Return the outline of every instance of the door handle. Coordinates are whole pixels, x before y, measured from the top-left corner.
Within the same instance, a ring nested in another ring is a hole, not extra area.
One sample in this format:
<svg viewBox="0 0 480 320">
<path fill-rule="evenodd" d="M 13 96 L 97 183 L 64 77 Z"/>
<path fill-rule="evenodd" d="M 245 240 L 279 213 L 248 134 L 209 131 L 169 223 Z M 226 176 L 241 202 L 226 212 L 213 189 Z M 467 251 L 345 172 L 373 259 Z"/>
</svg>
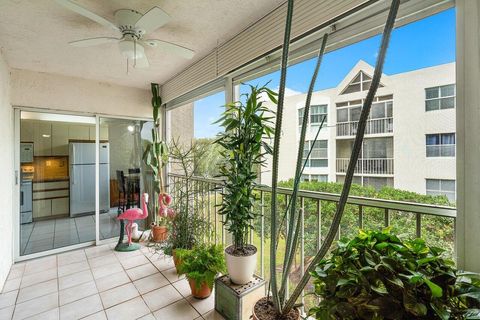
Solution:
<svg viewBox="0 0 480 320">
<path fill-rule="evenodd" d="M 23 206 L 24 204 L 24 193 L 25 192 L 21 191 L 20 198 L 20 205 Z"/>
</svg>

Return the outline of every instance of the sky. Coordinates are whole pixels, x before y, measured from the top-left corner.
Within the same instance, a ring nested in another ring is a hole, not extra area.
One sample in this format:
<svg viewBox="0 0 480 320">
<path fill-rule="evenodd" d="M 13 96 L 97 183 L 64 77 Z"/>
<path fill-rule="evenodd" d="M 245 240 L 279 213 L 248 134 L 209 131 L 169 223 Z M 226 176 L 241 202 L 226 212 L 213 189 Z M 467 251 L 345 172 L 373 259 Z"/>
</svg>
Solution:
<svg viewBox="0 0 480 320">
<path fill-rule="evenodd" d="M 453 8 L 396 29 L 392 33 L 391 40 L 384 67 L 384 73 L 388 75 L 400 73 L 437 65 L 448 63 L 455 61 L 455 9 Z M 381 39 L 381 34 L 373 37 L 343 48 L 327 53 L 324 57 L 315 87 L 315 91 L 336 87 L 360 59 L 374 66 L 375 64 Z M 216 94 L 194 101 L 194 133 L 196 138 L 214 137 L 221 129 L 218 125 L 212 124 L 221 114 L 225 100 L 224 91 Z M 297 92 L 305 93 L 308 89 L 315 64 L 315 58 L 288 67 L 286 88 L 292 93 Z M 258 84 L 263 85 L 270 81 L 269 88 L 276 89 L 279 85 L 279 71 L 278 71 L 247 82 L 254 85 Z M 241 85 L 241 93 L 246 92 L 246 86 Z"/>
</svg>

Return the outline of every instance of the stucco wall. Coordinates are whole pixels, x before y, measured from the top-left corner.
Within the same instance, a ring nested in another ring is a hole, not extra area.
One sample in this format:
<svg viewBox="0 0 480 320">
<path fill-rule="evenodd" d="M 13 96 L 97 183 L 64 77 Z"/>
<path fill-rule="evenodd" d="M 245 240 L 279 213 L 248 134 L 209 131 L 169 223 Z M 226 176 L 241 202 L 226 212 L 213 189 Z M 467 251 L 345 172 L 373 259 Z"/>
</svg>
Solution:
<svg viewBox="0 0 480 320">
<path fill-rule="evenodd" d="M 14 152 L 13 147 L 13 114 L 10 102 L 10 78 L 9 69 L 0 50 L 0 117 L 2 120 L 2 124 L 0 127 L 0 144 L 2 147 L 2 155 L 0 158 L 0 167 L 4 173 L 0 185 L 0 271 L 0 289 L 3 288 L 4 283 L 8 275 L 9 270 L 13 260 L 13 235 L 12 202 L 13 194 L 12 190 L 13 180 L 13 156 Z"/>
<path fill-rule="evenodd" d="M 78 78 L 46 73 L 35 72 L 26 70 L 12 69 L 11 82 L 11 104 L 15 106 L 24 106 L 51 109 L 112 115 L 119 115 L 139 117 L 151 117 L 150 94 L 149 90 L 121 86 Z"/>
</svg>

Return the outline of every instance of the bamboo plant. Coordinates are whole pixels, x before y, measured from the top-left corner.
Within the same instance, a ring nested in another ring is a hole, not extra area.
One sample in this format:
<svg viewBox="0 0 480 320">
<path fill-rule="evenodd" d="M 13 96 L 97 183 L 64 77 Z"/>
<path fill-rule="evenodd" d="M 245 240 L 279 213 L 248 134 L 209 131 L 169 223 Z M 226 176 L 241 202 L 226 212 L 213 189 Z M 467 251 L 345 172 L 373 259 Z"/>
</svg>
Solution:
<svg viewBox="0 0 480 320">
<path fill-rule="evenodd" d="M 310 274 L 318 263 L 328 252 L 335 238 L 345 208 L 353 178 L 355 167 L 358 159 L 364 136 L 366 124 L 374 97 L 379 86 L 387 49 L 400 3 L 400 0 L 393 0 L 385 26 L 371 86 L 364 101 L 352 152 L 339 202 L 330 228 L 320 248 L 312 260 L 300 282 L 288 298 L 286 294 L 289 276 L 298 245 L 301 223 L 302 211 L 298 210 L 296 198 L 304 166 L 302 154 L 305 142 L 305 136 L 312 94 L 327 42 L 327 34 L 323 39 L 322 44 L 317 56 L 317 61 L 307 95 L 301 132 L 292 196 L 283 217 L 288 223 L 288 231 L 285 243 L 285 255 L 282 272 L 278 280 L 277 276 L 277 258 L 278 236 L 281 226 L 278 222 L 280 214 L 277 204 L 278 168 L 280 149 L 280 134 L 275 134 L 274 141 L 272 176 L 271 224 L 272 240 L 270 244 L 270 277 L 271 295 L 268 299 L 276 313 L 275 317 L 283 317 L 289 314 L 296 305 L 298 300 L 310 278 Z M 281 71 L 276 114 L 275 132 L 281 132 L 283 116 L 284 102 L 291 29 L 294 5 L 294 0 L 288 0 L 285 30 L 281 64 Z"/>
<path fill-rule="evenodd" d="M 165 193 L 164 186 L 163 169 L 168 162 L 168 148 L 166 143 L 161 140 L 160 123 L 160 109 L 162 106 L 162 100 L 159 94 L 159 85 L 155 83 L 151 83 L 151 87 L 152 97 L 151 102 L 153 110 L 153 126 L 151 134 L 152 138 L 152 142 L 147 145 L 142 158 L 146 166 L 152 171 L 153 177 L 153 196 L 151 201 L 152 205 L 151 211 L 154 212 L 153 218 L 153 222 L 157 225 L 164 223 L 164 219 L 158 216 L 159 208 L 159 195 Z"/>
</svg>

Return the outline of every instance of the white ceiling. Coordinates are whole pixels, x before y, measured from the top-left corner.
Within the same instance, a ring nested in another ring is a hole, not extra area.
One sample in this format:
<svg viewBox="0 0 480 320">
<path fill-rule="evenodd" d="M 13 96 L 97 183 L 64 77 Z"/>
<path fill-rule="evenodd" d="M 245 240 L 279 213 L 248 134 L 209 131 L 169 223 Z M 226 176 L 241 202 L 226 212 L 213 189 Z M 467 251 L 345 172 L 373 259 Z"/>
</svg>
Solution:
<svg viewBox="0 0 480 320">
<path fill-rule="evenodd" d="M 169 41 L 195 50 L 196 54 L 192 60 L 187 60 L 149 48 L 145 49 L 151 65 L 149 69 L 130 69 L 130 73 L 126 74 L 126 61 L 121 55 L 116 44 L 110 44 L 87 48 L 70 47 L 67 43 L 74 40 L 104 36 L 119 36 L 116 32 L 72 12 L 59 5 L 53 0 L 0 0 L 0 47 L 10 67 L 77 77 L 134 87 L 148 88 L 150 82 L 162 83 L 192 63 L 200 59 L 212 50 L 217 45 L 224 42 L 281 4 L 285 0 L 113 0 L 75 0 L 78 3 L 112 22 L 115 10 L 123 8 L 133 9 L 144 13 L 154 6 L 159 6 L 172 17 L 171 21 L 148 37 Z"/>
</svg>

